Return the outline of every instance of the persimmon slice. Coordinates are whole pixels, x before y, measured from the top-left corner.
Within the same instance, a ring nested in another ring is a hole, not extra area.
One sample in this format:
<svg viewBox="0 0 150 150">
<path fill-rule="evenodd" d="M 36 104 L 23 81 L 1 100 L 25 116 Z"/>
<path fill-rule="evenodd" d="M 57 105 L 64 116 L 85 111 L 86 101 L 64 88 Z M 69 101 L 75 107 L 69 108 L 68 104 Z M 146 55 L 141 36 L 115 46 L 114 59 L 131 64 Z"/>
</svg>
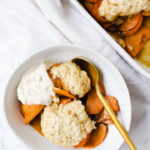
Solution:
<svg viewBox="0 0 150 150">
<path fill-rule="evenodd" d="M 85 1 L 85 6 L 90 13 L 93 9 L 94 5 L 94 4 L 87 1 Z"/>
<path fill-rule="evenodd" d="M 142 27 L 139 31 L 132 35 L 126 38 L 125 43 L 126 41 L 127 50 L 128 52 L 133 58 L 137 56 L 137 55 L 143 47 L 146 41 L 150 39 L 150 30 L 144 27 Z"/>
<path fill-rule="evenodd" d="M 101 124 L 97 127 L 97 128 L 92 131 L 91 134 L 89 141 L 88 140 L 87 144 L 85 144 L 84 148 L 93 148 L 97 146 L 103 142 L 107 134 L 108 129 L 107 125 Z"/>
<path fill-rule="evenodd" d="M 88 95 L 87 101 L 86 104 L 86 112 L 89 114 L 97 114 L 103 109 L 103 105 L 101 101 L 98 97 L 96 93 L 95 89 L 92 89 Z M 105 95 L 105 90 L 103 84 L 100 84 L 100 89 L 103 95 L 104 93 Z"/>
<path fill-rule="evenodd" d="M 135 27 L 130 30 L 122 32 L 121 31 L 121 36 L 128 36 L 132 35 L 139 30 L 143 22 L 143 17 L 141 17 L 141 18 Z"/>
<path fill-rule="evenodd" d="M 35 119 L 32 120 L 31 123 L 30 123 L 33 128 L 43 136 L 45 135 L 42 133 L 41 123 L 39 122 L 41 122 L 41 118 L 39 114 L 36 118 L 35 116 Z"/>
<path fill-rule="evenodd" d="M 44 108 L 44 105 L 39 105 L 31 104 L 33 105 L 28 105 L 28 108 L 25 113 L 25 125 L 29 124 Z"/>
<path fill-rule="evenodd" d="M 124 22 L 125 23 L 121 25 L 119 29 L 121 30 L 119 31 L 128 31 L 132 29 L 138 24 L 142 17 L 142 15 L 140 12 L 139 14 L 128 19 Z"/>
<path fill-rule="evenodd" d="M 99 0 L 85 0 L 90 3 L 94 3 L 98 1 Z"/>
<path fill-rule="evenodd" d="M 105 98 L 112 109 L 115 113 L 118 113 L 120 110 L 118 102 L 116 98 L 112 96 L 105 96 Z"/>
<path fill-rule="evenodd" d="M 92 9 L 89 10 L 92 15 L 98 22 L 102 23 L 111 22 L 109 21 L 103 17 L 101 16 L 100 15 L 99 10 L 98 10 L 101 5 L 103 0 L 98 0 L 95 4 L 94 2 L 94 7 L 93 5 Z"/>
<path fill-rule="evenodd" d="M 145 17 L 143 24 L 143 26 L 149 29 L 150 29 L 150 17 Z"/>
<path fill-rule="evenodd" d="M 89 141 L 90 137 L 90 133 L 88 133 L 86 138 L 85 138 L 77 145 L 73 147 L 77 148 L 82 147 Z"/>
<path fill-rule="evenodd" d="M 74 96 L 68 92 L 68 91 L 57 88 L 53 87 L 52 90 L 57 94 L 61 96 L 63 96 L 68 97 L 72 99 L 77 100 L 77 97 Z"/>
<path fill-rule="evenodd" d="M 112 121 L 108 113 L 104 108 L 97 116 L 96 114 L 96 118 L 95 118 L 98 123 L 102 123 L 107 124 L 112 123 Z M 118 102 L 116 98 L 112 96 L 105 96 L 105 98 L 113 111 L 114 111 L 115 114 L 117 114 L 120 110 Z"/>
<path fill-rule="evenodd" d="M 144 16 L 150 16 L 150 11 L 143 11 L 142 14 Z"/>
<path fill-rule="evenodd" d="M 60 89 L 64 89 L 65 91 L 65 86 L 61 79 L 59 78 L 55 78 L 57 79 L 52 79 L 53 82 L 55 87 Z"/>
<path fill-rule="evenodd" d="M 61 99 L 61 104 L 63 104 L 64 105 L 69 103 L 73 101 L 70 99 Z"/>
<path fill-rule="evenodd" d="M 54 67 L 56 67 L 60 65 L 60 63 L 55 63 L 57 64 L 52 65 L 48 71 L 47 71 L 49 76 L 52 80 L 54 84 L 54 86 L 61 89 L 62 88 L 64 88 L 64 84 L 60 78 L 53 79 L 51 72 L 51 69 Z"/>
<path fill-rule="evenodd" d="M 60 78 L 60 80 L 62 89 L 65 90 L 65 85 L 62 81 Z"/>
<path fill-rule="evenodd" d="M 112 22 L 107 22 L 109 23 L 102 23 L 102 25 L 105 29 L 109 28 L 112 24 Z"/>
<path fill-rule="evenodd" d="M 57 79 L 52 79 L 53 82 L 55 87 L 60 88 L 61 90 L 62 86 L 62 83 L 60 78 L 55 78 Z"/>
<path fill-rule="evenodd" d="M 96 116 L 96 122 L 101 123 L 104 121 L 108 120 L 112 120 L 111 119 L 109 115 L 105 109 L 104 109 L 97 115 Z"/>
<path fill-rule="evenodd" d="M 29 105 L 26 105 L 21 103 L 20 108 L 21 106 L 21 112 L 23 116 L 24 118 L 25 116 L 25 114 L 29 107 Z"/>
<path fill-rule="evenodd" d="M 148 40 L 144 45 L 144 46 L 141 51 L 138 55 L 136 59 L 140 62 L 147 66 L 148 67 L 150 67 L 150 40 Z"/>
</svg>

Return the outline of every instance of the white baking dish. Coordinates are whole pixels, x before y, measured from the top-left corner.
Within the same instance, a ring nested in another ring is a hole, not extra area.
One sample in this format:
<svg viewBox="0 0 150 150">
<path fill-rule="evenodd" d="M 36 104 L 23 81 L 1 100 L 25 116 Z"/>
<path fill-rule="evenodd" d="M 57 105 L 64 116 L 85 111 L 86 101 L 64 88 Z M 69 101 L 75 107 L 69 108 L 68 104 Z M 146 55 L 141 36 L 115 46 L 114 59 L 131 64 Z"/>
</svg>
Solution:
<svg viewBox="0 0 150 150">
<path fill-rule="evenodd" d="M 70 0 L 72 3 L 80 12 L 82 14 L 91 22 L 104 37 L 114 48 L 119 54 L 122 57 L 136 70 L 146 77 L 150 79 L 150 68 L 148 68 L 141 64 L 130 56 L 117 42 L 113 39 L 101 25 L 97 23 L 97 22 L 86 10 L 77 0 Z"/>
</svg>

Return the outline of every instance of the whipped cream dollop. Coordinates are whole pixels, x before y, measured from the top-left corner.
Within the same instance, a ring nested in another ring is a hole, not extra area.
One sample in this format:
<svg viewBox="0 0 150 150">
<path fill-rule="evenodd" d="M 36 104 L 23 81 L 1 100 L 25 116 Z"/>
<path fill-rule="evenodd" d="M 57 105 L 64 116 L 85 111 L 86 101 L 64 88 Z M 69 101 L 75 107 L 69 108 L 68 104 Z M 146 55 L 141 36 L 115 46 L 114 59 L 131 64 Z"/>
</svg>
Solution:
<svg viewBox="0 0 150 150">
<path fill-rule="evenodd" d="M 54 85 L 47 72 L 47 71 L 50 67 L 51 66 L 50 63 L 42 63 L 42 64 L 35 66 L 27 71 L 23 76 L 21 80 L 17 89 L 17 91 L 18 99 L 24 104 L 28 105 L 35 104 L 50 105 L 53 101 L 55 102 L 59 101 L 58 96 L 57 98 L 55 94 L 52 90 L 52 89 L 54 86 Z"/>
</svg>

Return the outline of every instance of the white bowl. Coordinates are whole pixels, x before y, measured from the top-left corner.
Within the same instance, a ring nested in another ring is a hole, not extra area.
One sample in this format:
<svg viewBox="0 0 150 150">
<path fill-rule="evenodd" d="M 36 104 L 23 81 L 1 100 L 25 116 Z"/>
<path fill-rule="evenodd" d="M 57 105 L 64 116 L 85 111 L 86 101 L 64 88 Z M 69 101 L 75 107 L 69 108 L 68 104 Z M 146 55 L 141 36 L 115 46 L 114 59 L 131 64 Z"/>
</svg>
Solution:
<svg viewBox="0 0 150 150">
<path fill-rule="evenodd" d="M 99 24 L 98 23 L 86 10 L 77 0 L 71 0 L 72 3 L 80 12 L 82 14 L 92 23 L 103 36 L 114 48 L 119 55 L 123 58 L 137 71 L 149 79 L 150 79 L 150 68 L 147 67 L 140 63 L 134 59 L 119 45 L 107 32 L 103 27 Z"/>
<path fill-rule="evenodd" d="M 63 45 L 59 46 L 52 47 L 48 49 L 40 51 L 29 58 L 22 64 L 18 68 L 13 74 L 10 79 L 6 89 L 4 100 L 4 113 L 9 126 L 20 139 L 32 149 L 39 150 L 50 150 L 48 149 L 57 150 L 61 150 L 66 149 L 52 144 L 33 129 L 30 125 L 26 126 L 24 124 L 24 120 L 20 112 L 17 98 L 16 89 L 20 80 L 22 76 L 30 67 L 48 60 L 55 63 L 58 62 L 63 62 L 68 61 L 75 57 L 80 56 L 87 58 L 95 64 L 103 76 L 103 80 L 106 90 L 107 94 L 117 97 L 120 107 L 120 112 L 118 116 L 120 120 L 127 130 L 129 131 L 131 120 L 131 106 L 129 93 L 126 85 L 124 80 L 119 72 L 111 62 L 110 62 L 104 57 L 98 53 L 82 47 L 71 45 Z M 123 142 L 123 140 L 121 136 L 118 132 L 114 125 L 109 125 L 109 128 L 107 136 L 103 143 L 94 149 L 96 150 L 101 149 L 106 150 L 110 149 L 112 150 L 116 150 L 120 147 Z"/>
</svg>

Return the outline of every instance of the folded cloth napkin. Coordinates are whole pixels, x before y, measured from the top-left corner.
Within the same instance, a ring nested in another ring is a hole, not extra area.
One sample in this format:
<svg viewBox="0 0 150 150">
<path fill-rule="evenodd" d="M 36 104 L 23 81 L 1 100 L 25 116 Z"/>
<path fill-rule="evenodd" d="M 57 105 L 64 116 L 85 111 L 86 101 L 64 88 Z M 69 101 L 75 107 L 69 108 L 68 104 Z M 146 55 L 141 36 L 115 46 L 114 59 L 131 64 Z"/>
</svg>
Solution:
<svg viewBox="0 0 150 150">
<path fill-rule="evenodd" d="M 17 0 L 1 0 L 0 3 L 0 66 L 1 70 L 0 77 L 0 96 L 2 97 L 7 82 L 12 72 L 26 57 L 32 53 L 41 49 L 47 48 L 51 46 L 56 44 L 67 43 L 71 43 L 78 44 L 90 48 L 99 52 L 110 60 L 119 70 L 125 79 L 131 95 L 132 107 L 132 121 L 130 133 L 131 137 L 139 149 L 148 149 L 150 146 L 150 131 L 149 127 L 150 123 L 149 117 L 150 119 L 150 81 L 138 73 L 125 62 L 113 49 L 91 23 L 76 10 L 70 2 L 69 0 L 27 0 L 23 1 Z M 27 149 L 24 144 L 17 140 L 8 128 L 1 116 L 0 121 L 0 149 L 8 149 L 18 150 L 17 149 L 23 150 Z M 127 149 L 126 145 L 124 144 L 120 149 L 122 150 Z M 1 108 L 0 111 L 1 114 Z"/>
</svg>

